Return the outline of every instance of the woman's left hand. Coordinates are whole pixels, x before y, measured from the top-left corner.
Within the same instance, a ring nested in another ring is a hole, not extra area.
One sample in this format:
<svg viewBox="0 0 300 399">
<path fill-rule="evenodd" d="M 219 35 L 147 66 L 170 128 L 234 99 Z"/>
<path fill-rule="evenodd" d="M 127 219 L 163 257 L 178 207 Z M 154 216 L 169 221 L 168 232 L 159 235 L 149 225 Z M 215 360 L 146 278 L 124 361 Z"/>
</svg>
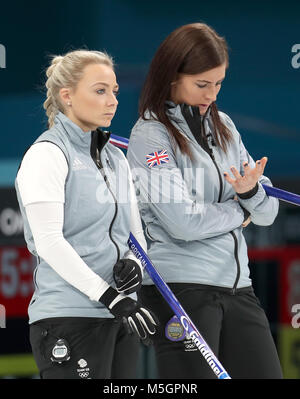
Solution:
<svg viewBox="0 0 300 399">
<path fill-rule="evenodd" d="M 239 172 L 235 167 L 231 167 L 231 171 L 235 178 L 235 179 L 231 178 L 227 172 L 224 173 L 224 176 L 227 182 L 231 184 L 236 192 L 236 193 L 240 194 L 245 193 L 249 191 L 254 188 L 260 177 L 263 173 L 268 159 L 266 156 L 257 161 L 254 168 L 250 168 L 249 164 L 246 162 L 243 163 L 244 169 L 244 176 L 241 176 Z"/>
</svg>

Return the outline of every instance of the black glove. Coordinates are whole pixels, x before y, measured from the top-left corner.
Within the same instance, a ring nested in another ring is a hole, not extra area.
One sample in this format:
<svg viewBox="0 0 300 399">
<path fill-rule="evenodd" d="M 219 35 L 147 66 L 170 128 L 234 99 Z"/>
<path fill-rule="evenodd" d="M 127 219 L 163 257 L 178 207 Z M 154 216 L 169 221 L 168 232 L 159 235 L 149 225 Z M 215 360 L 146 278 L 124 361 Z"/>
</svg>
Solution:
<svg viewBox="0 0 300 399">
<path fill-rule="evenodd" d="M 157 320 L 155 315 L 136 301 L 128 297 L 120 295 L 116 290 L 111 287 L 100 297 L 99 301 L 105 305 L 109 310 L 118 320 L 122 320 L 126 325 L 129 333 L 134 333 L 138 334 L 139 338 L 146 341 L 150 338 L 148 337 L 152 335 L 157 331 L 155 327 L 159 324 Z M 114 300 L 119 299 L 118 302 Z"/>
<path fill-rule="evenodd" d="M 130 294 L 139 290 L 141 287 L 143 277 L 141 268 L 138 263 L 133 260 L 129 259 L 120 259 L 115 265 L 113 269 L 113 277 L 116 284 L 116 288 L 119 293 L 123 293 L 126 295 Z"/>
</svg>

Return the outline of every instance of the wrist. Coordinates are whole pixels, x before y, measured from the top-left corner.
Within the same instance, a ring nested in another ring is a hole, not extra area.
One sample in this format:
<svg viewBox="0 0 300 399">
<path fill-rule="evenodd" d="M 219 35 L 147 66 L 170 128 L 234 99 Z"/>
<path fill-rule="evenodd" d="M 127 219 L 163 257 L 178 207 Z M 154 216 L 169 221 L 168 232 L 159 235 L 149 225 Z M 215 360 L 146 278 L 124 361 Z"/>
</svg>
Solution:
<svg viewBox="0 0 300 399">
<path fill-rule="evenodd" d="M 253 197 L 257 192 L 259 187 L 258 183 L 256 183 L 256 184 L 253 188 L 246 192 L 242 193 L 237 193 L 237 196 L 241 199 L 249 199 Z"/>
<path fill-rule="evenodd" d="M 123 299 L 123 296 L 117 292 L 118 291 L 111 287 L 109 287 L 99 299 L 99 302 L 103 303 L 110 311 L 114 305 L 118 302 Z"/>
<path fill-rule="evenodd" d="M 120 294 L 113 288 L 109 287 L 105 293 L 100 297 L 99 301 L 105 305 L 111 313 L 117 319 L 122 319 L 122 317 L 125 317 L 130 314 L 136 305 L 136 301 L 124 295 Z"/>
</svg>

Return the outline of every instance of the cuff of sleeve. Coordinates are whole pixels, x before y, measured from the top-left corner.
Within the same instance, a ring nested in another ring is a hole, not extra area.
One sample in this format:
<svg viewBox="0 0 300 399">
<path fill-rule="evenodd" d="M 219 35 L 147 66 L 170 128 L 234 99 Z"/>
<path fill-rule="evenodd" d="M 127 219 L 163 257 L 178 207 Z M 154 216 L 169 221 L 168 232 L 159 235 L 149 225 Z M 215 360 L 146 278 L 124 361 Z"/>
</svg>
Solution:
<svg viewBox="0 0 300 399">
<path fill-rule="evenodd" d="M 258 183 L 258 190 L 256 194 L 250 198 L 248 199 L 242 199 L 238 196 L 238 201 L 240 205 L 249 211 L 252 216 L 257 211 L 257 207 L 263 202 L 266 196 L 266 193 L 261 183 Z"/>
<path fill-rule="evenodd" d="M 247 192 L 243 193 L 237 193 L 237 196 L 241 199 L 249 199 L 253 197 L 257 192 L 259 187 L 258 183 L 256 183 L 255 187 Z"/>
</svg>

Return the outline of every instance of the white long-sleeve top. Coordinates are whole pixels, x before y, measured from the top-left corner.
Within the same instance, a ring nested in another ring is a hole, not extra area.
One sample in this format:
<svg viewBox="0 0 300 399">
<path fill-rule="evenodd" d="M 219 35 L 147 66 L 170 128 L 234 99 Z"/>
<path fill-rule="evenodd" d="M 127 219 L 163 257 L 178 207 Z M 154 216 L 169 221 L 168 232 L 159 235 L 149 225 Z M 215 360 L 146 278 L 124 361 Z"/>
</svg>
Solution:
<svg viewBox="0 0 300 399">
<path fill-rule="evenodd" d="M 25 208 L 28 221 L 33 237 L 38 255 L 42 258 L 64 279 L 70 284 L 85 294 L 92 300 L 98 301 L 105 291 L 109 288 L 109 284 L 105 281 L 88 266 L 64 237 L 63 232 L 65 195 L 65 182 L 68 172 L 68 165 L 62 150 L 54 144 L 49 142 L 41 142 L 32 145 L 25 155 L 17 176 L 17 182 L 22 202 Z M 131 180 L 130 190 L 131 212 L 130 229 L 146 253 L 147 247 L 140 218 L 134 186 Z M 129 249 L 124 257 L 134 259 L 143 269 L 141 264 Z"/>
</svg>

